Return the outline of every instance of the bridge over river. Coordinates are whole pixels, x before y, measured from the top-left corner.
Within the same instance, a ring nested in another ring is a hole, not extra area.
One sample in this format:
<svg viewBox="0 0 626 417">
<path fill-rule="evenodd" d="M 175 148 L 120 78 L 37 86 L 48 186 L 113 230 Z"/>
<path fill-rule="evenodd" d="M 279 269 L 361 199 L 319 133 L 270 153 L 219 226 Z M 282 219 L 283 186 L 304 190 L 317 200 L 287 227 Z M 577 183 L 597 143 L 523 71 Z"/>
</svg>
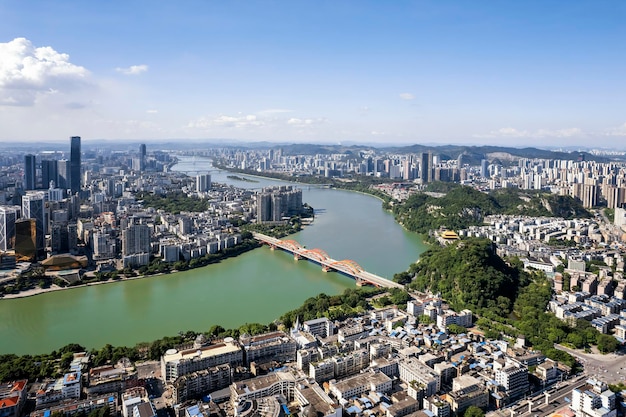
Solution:
<svg viewBox="0 0 626 417">
<path fill-rule="evenodd" d="M 353 260 L 336 260 L 331 258 L 326 252 L 321 249 L 307 249 L 294 240 L 281 240 L 259 233 L 253 233 L 253 237 L 257 240 L 268 245 L 273 249 L 278 248 L 293 254 L 294 258 L 298 260 L 304 258 L 321 265 L 324 271 L 337 271 L 354 278 L 358 285 L 370 284 L 379 287 L 404 289 L 402 285 L 366 271 Z"/>
</svg>

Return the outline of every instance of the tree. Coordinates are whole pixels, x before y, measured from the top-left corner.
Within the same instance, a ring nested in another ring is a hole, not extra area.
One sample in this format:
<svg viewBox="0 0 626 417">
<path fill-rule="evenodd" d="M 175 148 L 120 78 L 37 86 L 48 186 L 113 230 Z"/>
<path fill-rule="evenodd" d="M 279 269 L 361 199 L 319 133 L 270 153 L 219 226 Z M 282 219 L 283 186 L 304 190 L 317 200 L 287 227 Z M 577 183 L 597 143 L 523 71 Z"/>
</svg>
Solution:
<svg viewBox="0 0 626 417">
<path fill-rule="evenodd" d="M 452 334 L 462 334 L 467 332 L 467 330 L 465 327 L 455 324 L 449 324 L 447 328 L 448 332 Z"/>
<path fill-rule="evenodd" d="M 484 417 L 485 414 L 483 410 L 478 407 L 472 405 L 467 408 L 464 414 L 464 417 Z"/>
<path fill-rule="evenodd" d="M 619 344 L 616 338 L 612 336 L 604 334 L 599 334 L 596 338 L 598 350 L 603 353 L 613 352 L 618 349 Z"/>
<path fill-rule="evenodd" d="M 222 326 L 218 325 L 213 325 L 209 330 L 208 332 L 211 336 L 216 337 L 225 332 L 225 330 Z"/>
</svg>

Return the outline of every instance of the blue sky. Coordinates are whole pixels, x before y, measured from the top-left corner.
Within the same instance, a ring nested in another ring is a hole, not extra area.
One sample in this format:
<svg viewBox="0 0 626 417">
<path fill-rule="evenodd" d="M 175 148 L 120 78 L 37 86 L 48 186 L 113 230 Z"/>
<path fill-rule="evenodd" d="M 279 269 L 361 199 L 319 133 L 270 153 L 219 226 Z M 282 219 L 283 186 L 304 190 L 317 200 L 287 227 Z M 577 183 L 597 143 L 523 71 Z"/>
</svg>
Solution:
<svg viewBox="0 0 626 417">
<path fill-rule="evenodd" d="M 212 138 L 255 141 L 309 142 L 500 144 L 510 146 L 597 146 L 626 148 L 626 1 L 209 1 L 0 1 L 0 141 L 66 140 L 71 134 L 89 139 L 140 140 L 182 138 Z"/>
</svg>

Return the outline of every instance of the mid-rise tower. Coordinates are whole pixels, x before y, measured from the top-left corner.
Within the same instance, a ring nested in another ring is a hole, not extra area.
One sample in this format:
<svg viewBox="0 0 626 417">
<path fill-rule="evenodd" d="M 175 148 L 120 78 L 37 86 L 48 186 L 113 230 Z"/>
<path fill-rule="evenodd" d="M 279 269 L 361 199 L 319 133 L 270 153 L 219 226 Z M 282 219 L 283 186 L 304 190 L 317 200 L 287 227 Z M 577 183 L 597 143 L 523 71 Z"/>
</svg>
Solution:
<svg viewBox="0 0 626 417">
<path fill-rule="evenodd" d="M 24 189 L 29 190 L 34 190 L 36 187 L 36 156 L 31 154 L 26 154 L 24 161 Z"/>
<path fill-rule="evenodd" d="M 70 170 L 69 187 L 72 194 L 79 192 L 81 187 L 81 136 L 73 136 L 69 139 L 71 140 L 70 159 Z"/>
</svg>

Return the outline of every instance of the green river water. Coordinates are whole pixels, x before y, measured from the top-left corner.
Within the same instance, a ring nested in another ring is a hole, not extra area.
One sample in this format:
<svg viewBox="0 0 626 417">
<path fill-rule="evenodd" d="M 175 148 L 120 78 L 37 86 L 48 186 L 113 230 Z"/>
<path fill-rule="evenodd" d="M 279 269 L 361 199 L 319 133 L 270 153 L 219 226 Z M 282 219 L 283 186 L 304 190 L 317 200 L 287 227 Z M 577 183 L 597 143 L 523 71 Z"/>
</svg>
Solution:
<svg viewBox="0 0 626 417">
<path fill-rule="evenodd" d="M 215 324 L 230 328 L 253 322 L 268 323 L 287 311 L 297 307 L 305 300 L 322 292 L 332 296 L 356 285 L 352 279 L 337 273 L 323 273 L 320 266 L 306 261 L 295 261 L 291 255 L 263 247 L 214 265 L 178 273 L 53 292 L 25 298 L 0 300 L 0 353 L 32 354 L 49 352 L 70 343 L 78 343 L 90 348 L 98 348 L 107 343 L 128 346 L 189 330 L 205 331 Z M 291 237 L 309 248 L 322 248 L 334 259 L 352 259 L 370 272 L 389 278 L 395 273 L 405 270 L 426 248 L 420 236 L 403 230 L 382 207 L 381 201 L 368 195 L 351 192 L 298 185 L 303 191 L 303 201 L 316 208 L 315 222 Z M 210 172 L 213 181 L 227 183 L 244 188 L 255 188 L 286 183 L 255 177 L 256 183 L 228 179 L 226 172 L 213 169 L 208 159 L 183 157 L 173 170 Z"/>
</svg>

